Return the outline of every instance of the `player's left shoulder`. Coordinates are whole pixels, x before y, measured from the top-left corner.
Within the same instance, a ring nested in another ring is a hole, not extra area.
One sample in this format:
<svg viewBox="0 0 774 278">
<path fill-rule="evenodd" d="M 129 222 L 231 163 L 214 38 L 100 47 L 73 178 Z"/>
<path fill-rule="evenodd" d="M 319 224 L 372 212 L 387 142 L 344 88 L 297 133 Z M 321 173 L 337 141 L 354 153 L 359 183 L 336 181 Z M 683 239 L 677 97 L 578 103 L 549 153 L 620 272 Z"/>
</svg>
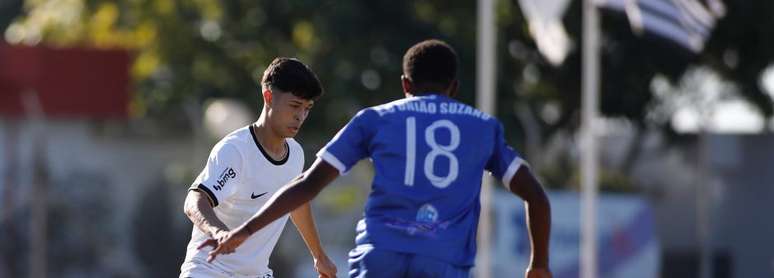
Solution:
<svg viewBox="0 0 774 278">
<path fill-rule="evenodd" d="M 303 155 L 304 151 L 302 146 L 298 141 L 293 138 L 287 138 L 286 141 L 290 153 L 293 154 L 299 154 Z"/>
<path fill-rule="evenodd" d="M 302 147 L 301 145 L 298 141 L 293 138 L 286 138 L 286 143 L 287 143 L 289 148 L 294 149 L 292 148 L 301 149 Z"/>
<path fill-rule="evenodd" d="M 287 138 L 286 141 L 288 148 L 290 162 L 289 165 L 294 165 L 293 168 L 297 167 L 299 172 L 303 170 L 303 166 L 305 162 L 305 154 L 303 148 L 299 142 L 292 138 Z"/>
</svg>

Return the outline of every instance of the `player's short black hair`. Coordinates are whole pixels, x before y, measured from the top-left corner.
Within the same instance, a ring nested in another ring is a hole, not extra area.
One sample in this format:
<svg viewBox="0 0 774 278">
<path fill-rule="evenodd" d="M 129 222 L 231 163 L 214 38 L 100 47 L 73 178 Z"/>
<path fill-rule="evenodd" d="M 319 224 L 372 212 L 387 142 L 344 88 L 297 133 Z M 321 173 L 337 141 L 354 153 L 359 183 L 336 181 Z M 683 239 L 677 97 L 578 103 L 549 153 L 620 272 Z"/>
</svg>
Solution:
<svg viewBox="0 0 774 278">
<path fill-rule="evenodd" d="M 458 58 L 456 53 L 452 47 L 446 43 L 442 41 L 434 39 L 429 39 L 418 43 L 408 49 L 404 56 L 402 65 L 404 76 L 410 80 L 415 86 L 426 89 L 430 88 L 437 89 L 447 88 L 456 78 L 458 65 Z"/>
<path fill-rule="evenodd" d="M 322 85 L 315 73 L 306 65 L 297 59 L 284 57 L 279 57 L 274 59 L 264 72 L 261 82 L 261 85 L 267 88 L 275 88 L 283 92 L 288 92 L 298 97 L 309 100 L 317 100 L 323 93 Z"/>
</svg>

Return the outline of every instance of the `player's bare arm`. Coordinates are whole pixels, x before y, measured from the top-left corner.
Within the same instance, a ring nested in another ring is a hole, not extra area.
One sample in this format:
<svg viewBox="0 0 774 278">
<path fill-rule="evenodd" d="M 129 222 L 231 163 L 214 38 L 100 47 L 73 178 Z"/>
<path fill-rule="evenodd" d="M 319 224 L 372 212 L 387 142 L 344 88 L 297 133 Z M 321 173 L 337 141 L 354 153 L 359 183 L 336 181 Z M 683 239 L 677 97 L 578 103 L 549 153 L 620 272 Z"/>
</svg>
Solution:
<svg viewBox="0 0 774 278">
<path fill-rule="evenodd" d="M 279 218 L 313 199 L 319 192 L 339 175 L 338 170 L 328 163 L 318 158 L 311 167 L 298 178 L 278 191 L 257 214 L 244 224 L 238 228 L 226 234 L 222 237 L 217 237 L 212 240 L 205 241 L 199 248 L 210 245 L 215 248 L 208 257 L 208 261 L 212 261 L 219 254 L 227 254 L 232 252 L 253 233 L 257 231 Z"/>
<path fill-rule="evenodd" d="M 291 212 L 290 217 L 300 234 L 311 254 L 314 260 L 315 268 L 321 277 L 335 277 L 337 271 L 336 267 L 329 258 L 322 247 L 311 210 L 311 206 L 309 203 L 305 203 Z"/>
<path fill-rule="evenodd" d="M 550 203 L 541 185 L 534 176 L 525 164 L 516 173 L 509 185 L 510 191 L 524 199 L 527 217 L 527 222 L 532 250 L 530 263 L 526 275 L 528 278 L 539 277 L 551 277 L 548 264 L 549 256 L 549 240 L 551 221 L 551 212 Z"/>
<path fill-rule="evenodd" d="M 229 231 L 228 227 L 216 216 L 210 201 L 206 195 L 196 190 L 190 190 L 188 193 L 184 203 L 184 211 L 188 218 L 192 221 L 194 226 L 214 238 L 218 233 L 224 233 Z"/>
</svg>

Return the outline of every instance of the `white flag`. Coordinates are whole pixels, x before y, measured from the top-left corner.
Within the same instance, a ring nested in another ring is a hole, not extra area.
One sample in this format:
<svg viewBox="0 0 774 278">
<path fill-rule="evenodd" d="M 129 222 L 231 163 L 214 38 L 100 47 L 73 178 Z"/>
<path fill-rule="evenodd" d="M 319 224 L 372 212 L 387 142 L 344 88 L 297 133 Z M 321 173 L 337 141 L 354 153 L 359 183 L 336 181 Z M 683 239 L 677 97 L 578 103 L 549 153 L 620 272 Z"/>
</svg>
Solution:
<svg viewBox="0 0 774 278">
<path fill-rule="evenodd" d="M 530 32 L 536 43 L 539 51 L 552 65 L 558 65 L 562 63 L 571 49 L 572 45 L 571 41 L 564 28 L 562 21 L 562 17 L 570 0 L 518 0 L 522 11 L 527 19 Z"/>
</svg>

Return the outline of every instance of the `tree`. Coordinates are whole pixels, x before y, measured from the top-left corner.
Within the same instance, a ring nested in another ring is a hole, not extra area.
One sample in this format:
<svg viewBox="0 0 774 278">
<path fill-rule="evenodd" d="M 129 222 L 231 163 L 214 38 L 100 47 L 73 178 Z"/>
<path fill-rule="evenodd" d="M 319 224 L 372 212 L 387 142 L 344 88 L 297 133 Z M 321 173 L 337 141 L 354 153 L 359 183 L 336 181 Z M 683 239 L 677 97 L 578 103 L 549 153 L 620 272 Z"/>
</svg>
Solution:
<svg viewBox="0 0 774 278">
<path fill-rule="evenodd" d="M 260 101 L 256 87 L 265 66 L 276 56 L 295 56 L 310 64 L 323 82 L 326 95 L 320 100 L 301 135 L 310 150 L 316 149 L 361 108 L 401 97 L 399 81 L 401 54 L 413 43 L 430 37 L 448 40 L 460 53 L 461 99 L 468 103 L 474 103 L 476 28 L 475 2 L 430 0 L 410 1 L 246 1 L 197 0 L 131 1 L 84 0 L 48 1 L 28 0 L 26 14 L 8 28 L 10 36 L 21 43 L 39 33 L 44 43 L 55 45 L 80 45 L 109 48 L 129 48 L 137 53 L 133 71 L 136 94 L 131 106 L 135 117 L 148 117 L 177 128 L 189 125 L 182 107 L 187 103 L 199 104 L 212 97 L 238 98 L 254 107 Z M 766 0 L 726 0 L 727 16 L 720 21 L 704 51 L 697 56 L 687 55 L 659 41 L 634 35 L 624 17 L 603 13 L 604 32 L 601 112 L 606 116 L 626 119 L 639 129 L 654 128 L 670 130 L 669 122 L 657 122 L 647 116 L 654 106 L 661 105 L 649 86 L 656 76 L 664 76 L 674 82 L 681 79 L 687 68 L 699 66 L 709 67 L 740 88 L 740 93 L 767 117 L 772 115 L 772 101 L 759 84 L 760 73 L 773 61 L 774 33 L 770 28 L 774 3 Z M 551 66 L 537 53 L 516 0 L 498 1 L 498 55 L 497 114 L 508 128 L 507 137 L 518 146 L 533 145 L 527 153 L 536 160 L 543 143 L 576 131 L 580 104 L 580 47 L 576 47 L 561 67 Z M 581 34 L 581 1 L 573 1 L 564 18 L 564 23 L 572 39 L 579 45 Z"/>
<path fill-rule="evenodd" d="M 256 87 L 265 66 L 276 56 L 299 57 L 316 71 L 323 82 L 326 95 L 320 101 L 304 132 L 314 138 L 327 138 L 360 108 L 403 96 L 399 83 L 401 54 L 412 44 L 429 36 L 450 40 L 459 50 L 463 59 L 463 90 L 472 93 L 474 20 L 475 3 L 448 3 L 444 1 L 428 1 L 406 2 L 382 1 L 235 1 L 202 0 L 198 1 L 130 1 L 72 0 L 60 6 L 29 0 L 27 14 L 11 26 L 17 42 L 37 42 L 24 35 L 39 33 L 45 44 L 60 46 L 84 46 L 106 48 L 127 48 L 137 52 L 133 70 L 136 94 L 131 106 L 135 117 L 149 117 L 177 126 L 187 126 L 182 107 L 185 102 L 200 103 L 211 97 L 234 97 L 251 104 L 259 100 Z M 465 95 L 467 100 L 473 100 L 473 93 Z"/>
</svg>

